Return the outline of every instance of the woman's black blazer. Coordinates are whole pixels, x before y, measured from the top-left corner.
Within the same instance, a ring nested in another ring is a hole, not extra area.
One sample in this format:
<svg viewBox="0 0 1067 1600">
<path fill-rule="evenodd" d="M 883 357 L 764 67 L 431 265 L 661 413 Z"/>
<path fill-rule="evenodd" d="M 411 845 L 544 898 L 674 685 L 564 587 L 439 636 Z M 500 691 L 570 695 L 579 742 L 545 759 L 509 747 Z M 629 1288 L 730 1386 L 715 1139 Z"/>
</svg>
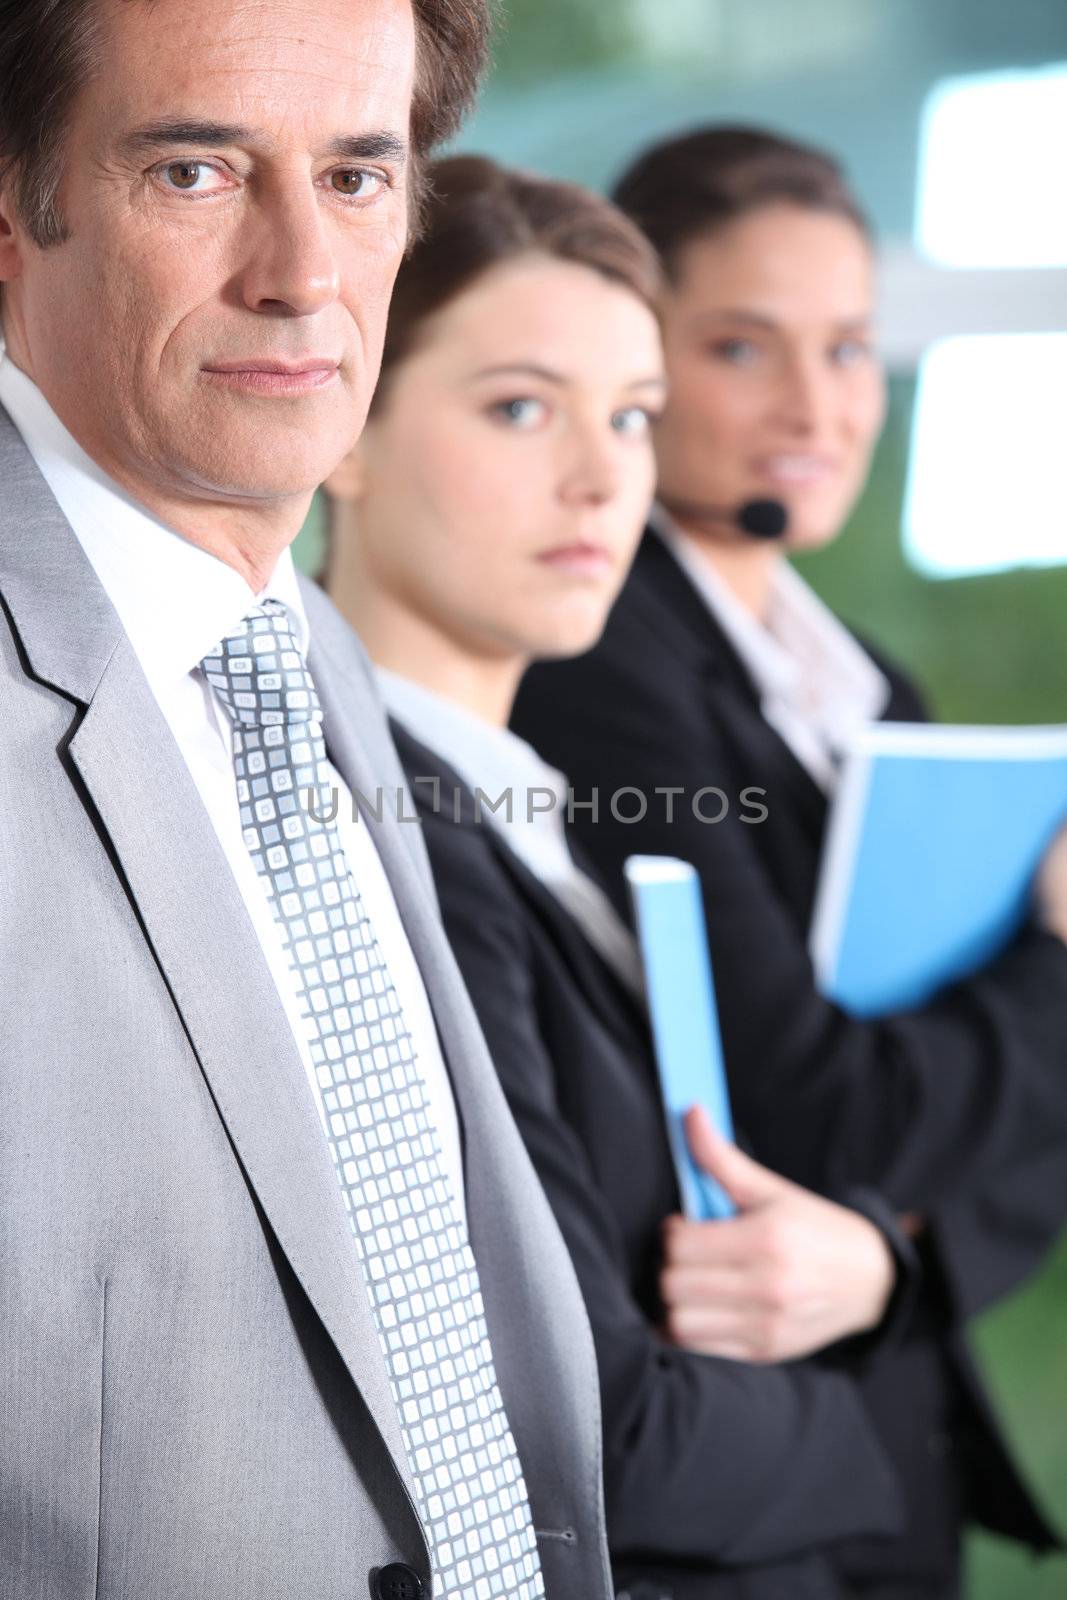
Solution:
<svg viewBox="0 0 1067 1600">
<path fill-rule="evenodd" d="M 506 1097 L 573 1257 L 593 1329 L 601 1378 L 607 1522 L 617 1584 L 637 1600 L 844 1600 L 831 1555 L 843 1540 L 864 1539 L 865 1549 L 886 1549 L 903 1527 L 901 1491 L 848 1366 L 852 1358 L 843 1346 L 837 1360 L 759 1368 L 679 1350 L 656 1336 L 660 1224 L 678 1205 L 645 1015 L 553 895 L 532 876 L 489 823 L 475 820 L 473 798 L 446 764 L 394 724 L 394 735 L 422 821 L 447 933 L 485 1032 Z M 896 1342 L 892 1329 L 854 1360 L 872 1371 Z"/>
</svg>

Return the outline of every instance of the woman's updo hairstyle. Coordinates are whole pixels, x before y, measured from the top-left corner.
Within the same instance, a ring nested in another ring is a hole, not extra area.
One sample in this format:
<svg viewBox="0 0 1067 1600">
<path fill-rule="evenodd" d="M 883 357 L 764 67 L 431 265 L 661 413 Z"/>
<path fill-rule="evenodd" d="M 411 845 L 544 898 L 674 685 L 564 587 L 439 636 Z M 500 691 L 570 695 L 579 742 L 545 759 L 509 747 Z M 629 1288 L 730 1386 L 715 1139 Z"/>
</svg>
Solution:
<svg viewBox="0 0 1067 1600">
<path fill-rule="evenodd" d="M 660 273 L 654 250 L 640 231 L 610 201 L 582 187 L 503 168 L 486 157 L 458 156 L 438 160 L 427 168 L 427 188 L 418 235 L 401 266 L 392 299 L 383 354 L 382 378 L 375 396 L 375 406 L 388 391 L 389 373 L 413 351 L 425 323 L 493 267 L 524 255 L 537 254 L 587 267 L 630 291 L 654 309 L 660 287 Z"/>
<path fill-rule="evenodd" d="M 784 203 L 848 219 L 868 242 L 874 242 L 871 225 L 836 159 L 821 150 L 759 129 L 745 126 L 711 125 L 659 143 L 638 157 L 617 182 L 613 196 L 616 204 L 637 224 L 656 249 L 669 277 L 676 277 L 681 252 L 692 241 L 712 235 L 744 215 L 772 204 Z"/>
</svg>

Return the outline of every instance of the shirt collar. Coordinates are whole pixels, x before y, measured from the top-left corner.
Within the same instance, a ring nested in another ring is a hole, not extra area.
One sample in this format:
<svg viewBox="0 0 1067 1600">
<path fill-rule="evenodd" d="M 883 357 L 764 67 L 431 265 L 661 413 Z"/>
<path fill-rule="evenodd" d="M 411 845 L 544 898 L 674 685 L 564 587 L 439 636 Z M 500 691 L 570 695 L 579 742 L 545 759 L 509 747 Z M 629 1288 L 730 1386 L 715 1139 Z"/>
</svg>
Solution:
<svg viewBox="0 0 1067 1600">
<path fill-rule="evenodd" d="M 843 706 L 852 716 L 875 718 L 884 710 L 890 695 L 888 680 L 854 637 L 786 560 L 776 562 L 771 580 L 767 621 L 763 624 L 744 606 L 714 568 L 659 503 L 654 508 L 649 523 L 674 556 L 729 639 L 762 697 L 795 700 L 805 688 L 807 700 Z"/>
<path fill-rule="evenodd" d="M 741 602 L 717 572 L 661 505 L 656 503 L 649 518 L 652 529 L 666 545 L 697 591 L 706 608 L 719 624 L 761 693 L 788 692 L 798 674 L 798 667 L 787 651 Z"/>
<path fill-rule="evenodd" d="M 0 399 L 73 530 L 117 612 L 154 693 L 167 692 L 191 672 L 224 635 L 238 625 L 256 602 L 271 596 L 286 605 L 293 618 L 301 650 L 306 654 L 309 638 L 308 622 L 289 548 L 283 552 L 269 581 L 257 596 L 238 571 L 166 526 L 125 492 L 85 452 L 62 423 L 36 384 L 0 348 Z"/>
<path fill-rule="evenodd" d="M 378 666 L 376 674 L 383 698 L 390 712 L 420 743 L 446 759 L 471 791 L 481 790 L 492 800 L 509 788 L 513 793 L 513 813 L 516 824 L 544 827 L 561 826 L 566 787 L 564 776 L 544 762 L 533 747 L 508 728 L 494 726 L 455 702 L 387 669 Z M 534 789 L 550 790 L 556 799 L 552 810 L 537 810 L 527 825 L 527 793 Z"/>
</svg>

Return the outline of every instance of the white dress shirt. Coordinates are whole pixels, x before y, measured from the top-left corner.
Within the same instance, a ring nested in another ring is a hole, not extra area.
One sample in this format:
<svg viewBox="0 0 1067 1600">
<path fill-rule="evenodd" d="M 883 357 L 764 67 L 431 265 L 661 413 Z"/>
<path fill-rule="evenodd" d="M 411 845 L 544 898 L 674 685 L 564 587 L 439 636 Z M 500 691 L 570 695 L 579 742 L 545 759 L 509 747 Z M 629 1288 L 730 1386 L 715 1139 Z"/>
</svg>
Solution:
<svg viewBox="0 0 1067 1600">
<path fill-rule="evenodd" d="M 165 526 L 123 492 L 83 451 L 56 416 L 37 386 L 0 351 L 0 398 L 72 528 L 113 605 L 195 783 L 235 879 L 287 1015 L 324 1128 L 325 1119 L 302 1021 L 298 992 L 270 906 L 267 890 L 243 841 L 232 756 L 230 718 L 200 669 L 200 660 L 265 597 L 283 602 L 294 622 L 305 656 L 309 640 L 308 622 L 289 550 L 284 551 L 267 586 L 257 596 L 237 571 Z M 328 779 L 338 792 L 337 827 L 349 869 L 363 899 L 415 1043 L 446 1167 L 460 1206 L 464 1190 L 457 1114 L 429 1002 L 384 870 L 365 821 L 354 812 L 350 790 L 331 765 Z"/>
<path fill-rule="evenodd" d="M 598 884 L 577 866 L 570 852 L 565 824 L 569 790 L 565 776 L 544 762 L 532 747 L 509 729 L 492 725 L 455 702 L 380 666 L 376 676 L 390 714 L 417 740 L 449 764 L 472 792 L 482 791 L 491 803 L 510 793 L 510 805 L 482 804 L 483 822 L 496 829 L 529 871 L 559 900 L 603 958 L 633 993 L 643 994 L 642 969 L 635 940 Z M 445 816 L 452 816 L 452 796 L 440 797 Z"/>
<path fill-rule="evenodd" d="M 761 622 L 734 595 L 698 542 L 683 532 L 660 505 L 654 506 L 650 524 L 670 550 L 725 633 L 760 693 L 762 714 L 825 792 L 833 793 L 841 757 L 857 730 L 882 714 L 891 694 L 888 680 L 845 627 L 784 559 L 776 562 L 771 580 L 767 616 Z"/>
</svg>

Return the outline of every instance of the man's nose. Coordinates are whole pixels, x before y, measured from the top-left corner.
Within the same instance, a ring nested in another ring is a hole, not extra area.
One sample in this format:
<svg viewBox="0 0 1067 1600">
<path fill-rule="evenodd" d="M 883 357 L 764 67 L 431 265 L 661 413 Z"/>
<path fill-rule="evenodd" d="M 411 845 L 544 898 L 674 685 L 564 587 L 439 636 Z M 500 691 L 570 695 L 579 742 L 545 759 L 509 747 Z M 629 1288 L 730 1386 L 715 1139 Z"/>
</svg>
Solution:
<svg viewBox="0 0 1067 1600">
<path fill-rule="evenodd" d="M 264 199 L 255 227 L 248 230 L 241 286 L 244 303 L 253 311 L 296 316 L 310 316 L 330 305 L 339 295 L 340 275 L 329 226 L 313 185 L 309 181 L 285 186 Z"/>
</svg>

